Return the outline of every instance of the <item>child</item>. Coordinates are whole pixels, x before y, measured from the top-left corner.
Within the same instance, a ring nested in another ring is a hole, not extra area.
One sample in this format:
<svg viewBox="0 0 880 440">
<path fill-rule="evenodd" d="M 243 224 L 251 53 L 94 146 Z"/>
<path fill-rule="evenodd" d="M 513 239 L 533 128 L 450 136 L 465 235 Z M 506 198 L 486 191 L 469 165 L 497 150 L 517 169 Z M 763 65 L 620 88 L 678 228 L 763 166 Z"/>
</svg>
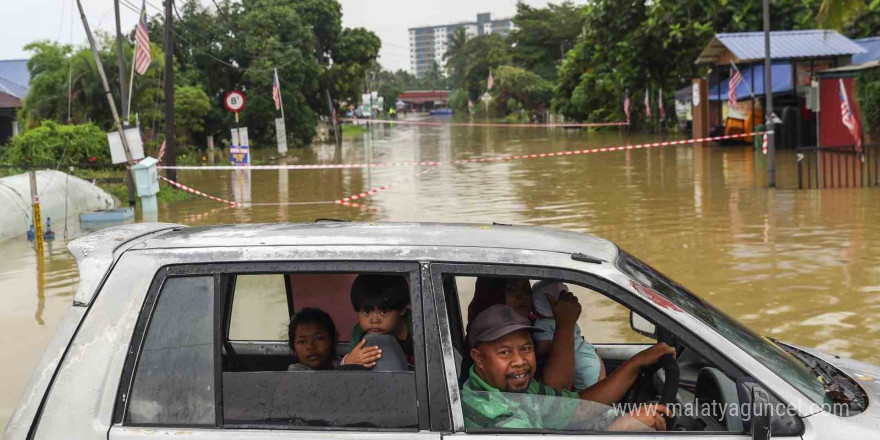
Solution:
<svg viewBox="0 0 880 440">
<path fill-rule="evenodd" d="M 538 357 L 546 356 L 550 351 L 556 324 L 551 306 L 547 296 L 551 297 L 555 300 L 559 298 L 562 293 L 570 291 L 566 285 L 560 282 L 550 281 L 539 281 L 532 287 L 534 311 L 538 318 L 533 325 L 543 330 L 542 332 L 534 332 L 532 337 L 536 340 L 537 348 Z M 583 338 L 580 327 L 575 323 L 575 341 L 574 354 L 575 358 L 574 385 L 574 391 L 580 391 L 591 386 L 605 376 L 604 367 L 594 347 Z"/>
<path fill-rule="evenodd" d="M 294 315 L 291 320 L 288 328 L 289 344 L 298 361 L 288 367 L 288 371 L 323 370 L 333 369 L 339 365 L 340 360 L 335 353 L 335 348 L 338 335 L 332 318 L 325 312 L 318 308 L 304 308 Z"/>
<path fill-rule="evenodd" d="M 362 365 L 367 368 L 372 368 L 381 357 L 381 351 L 377 346 L 365 347 L 366 341 L 363 337 L 367 334 L 381 334 L 394 336 L 399 344 L 410 366 L 414 365 L 412 330 L 412 317 L 409 307 L 409 287 L 404 277 L 399 275 L 369 274 L 361 274 L 355 280 L 351 289 L 352 306 L 357 314 L 357 323 L 352 330 L 349 347 L 350 353 L 342 359 L 342 365 Z"/>
</svg>

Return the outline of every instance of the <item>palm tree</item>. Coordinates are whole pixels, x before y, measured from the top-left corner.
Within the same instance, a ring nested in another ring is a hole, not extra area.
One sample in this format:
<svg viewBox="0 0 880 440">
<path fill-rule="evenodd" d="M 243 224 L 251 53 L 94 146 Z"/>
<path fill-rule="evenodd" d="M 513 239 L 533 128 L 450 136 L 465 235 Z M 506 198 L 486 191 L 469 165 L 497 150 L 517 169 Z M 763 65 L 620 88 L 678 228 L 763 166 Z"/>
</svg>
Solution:
<svg viewBox="0 0 880 440">
<path fill-rule="evenodd" d="M 465 44 L 467 39 L 467 34 L 464 27 L 458 27 L 449 38 L 448 46 L 446 51 L 443 56 L 444 61 L 455 60 L 461 53 L 461 51 Z M 450 68 L 455 65 L 455 61 L 451 63 L 447 62 L 446 65 Z"/>
<path fill-rule="evenodd" d="M 820 27 L 834 29 L 841 29 L 847 20 L 855 16 L 865 8 L 866 0 L 823 0 L 819 8 L 817 16 L 817 21 Z"/>
</svg>

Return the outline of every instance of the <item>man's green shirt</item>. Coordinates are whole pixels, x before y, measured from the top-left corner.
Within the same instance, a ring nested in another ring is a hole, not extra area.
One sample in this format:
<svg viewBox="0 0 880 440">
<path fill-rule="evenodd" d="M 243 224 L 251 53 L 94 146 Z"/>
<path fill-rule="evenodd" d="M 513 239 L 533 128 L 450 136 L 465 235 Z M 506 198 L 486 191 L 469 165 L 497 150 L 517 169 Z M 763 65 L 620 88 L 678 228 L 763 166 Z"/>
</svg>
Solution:
<svg viewBox="0 0 880 440">
<path fill-rule="evenodd" d="M 570 424 L 577 411 L 580 400 L 578 394 L 565 390 L 559 390 L 542 384 L 532 379 L 524 393 L 510 393 L 502 392 L 485 382 L 471 366 L 468 380 L 464 383 L 462 391 L 462 401 L 466 427 L 474 428 L 538 429 L 565 430 Z"/>
</svg>

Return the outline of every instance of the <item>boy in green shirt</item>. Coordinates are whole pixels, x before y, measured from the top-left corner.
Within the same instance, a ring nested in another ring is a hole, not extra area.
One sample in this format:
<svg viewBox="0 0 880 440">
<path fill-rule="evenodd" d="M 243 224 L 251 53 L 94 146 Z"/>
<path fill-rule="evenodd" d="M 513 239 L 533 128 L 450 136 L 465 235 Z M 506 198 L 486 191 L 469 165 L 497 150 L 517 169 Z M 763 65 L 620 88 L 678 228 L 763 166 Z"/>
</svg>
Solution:
<svg viewBox="0 0 880 440">
<path fill-rule="evenodd" d="M 366 346 L 365 334 L 374 334 L 393 335 L 399 344 L 411 368 L 414 364 L 412 330 L 412 315 L 409 308 L 410 300 L 409 287 L 404 277 L 400 275 L 380 274 L 361 274 L 355 280 L 351 289 L 351 303 L 357 315 L 357 323 L 352 330 L 349 346 L 350 353 L 343 358 L 342 365 L 360 365 L 371 369 L 382 356 L 382 350 L 375 346 Z"/>
</svg>

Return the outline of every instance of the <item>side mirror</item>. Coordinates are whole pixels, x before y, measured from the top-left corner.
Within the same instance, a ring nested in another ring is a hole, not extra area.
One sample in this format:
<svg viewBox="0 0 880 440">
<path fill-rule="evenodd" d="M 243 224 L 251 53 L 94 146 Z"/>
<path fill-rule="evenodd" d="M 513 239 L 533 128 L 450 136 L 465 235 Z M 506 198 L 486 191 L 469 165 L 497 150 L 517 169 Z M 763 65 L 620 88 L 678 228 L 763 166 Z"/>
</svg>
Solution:
<svg viewBox="0 0 880 440">
<path fill-rule="evenodd" d="M 657 339 L 656 334 L 656 326 L 640 315 L 632 311 L 630 313 L 630 325 L 633 331 L 651 339 Z"/>
<path fill-rule="evenodd" d="M 760 386 L 756 384 L 752 387 L 751 394 L 751 410 L 752 414 L 751 421 L 751 436 L 753 440 L 769 440 L 771 437 L 771 414 L 772 408 L 769 394 Z"/>
</svg>

